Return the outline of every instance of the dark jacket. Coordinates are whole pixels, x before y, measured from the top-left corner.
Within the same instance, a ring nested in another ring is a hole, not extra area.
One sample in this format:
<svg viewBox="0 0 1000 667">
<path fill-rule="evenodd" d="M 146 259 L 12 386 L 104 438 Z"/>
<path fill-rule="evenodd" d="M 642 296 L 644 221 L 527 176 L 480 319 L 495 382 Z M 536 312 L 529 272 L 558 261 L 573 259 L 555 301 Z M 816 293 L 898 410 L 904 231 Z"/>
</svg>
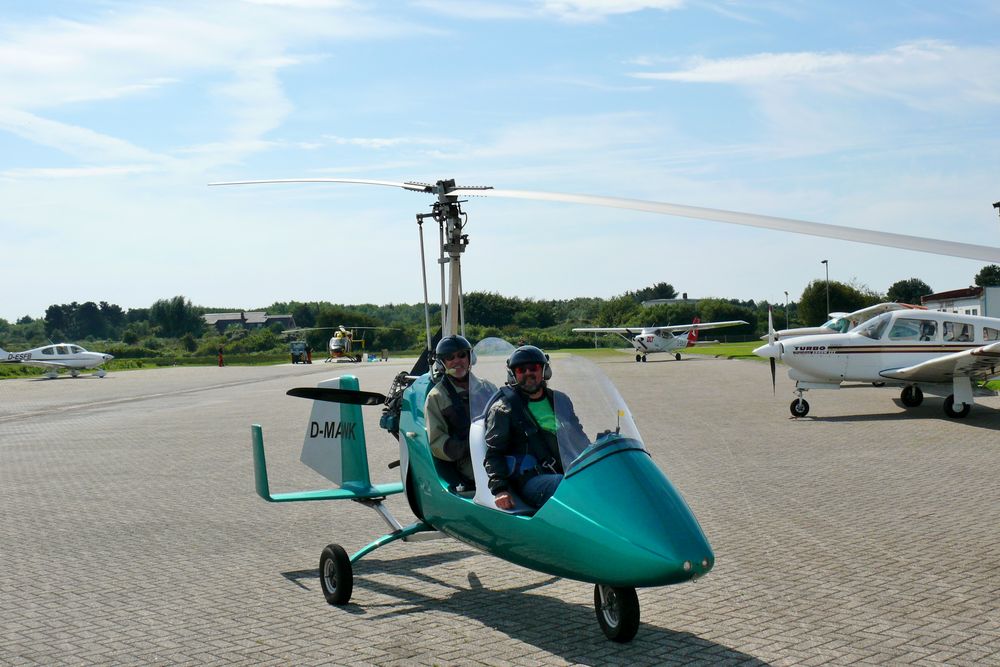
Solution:
<svg viewBox="0 0 1000 667">
<path fill-rule="evenodd" d="M 541 428 L 529 411 L 527 405 L 528 398 L 521 392 L 511 387 L 502 387 L 487 411 L 486 424 L 486 452 L 484 464 L 489 480 L 489 488 L 493 495 L 509 489 L 517 491 L 530 476 L 541 473 L 562 473 L 563 469 L 557 436 Z M 567 428 L 572 431 L 572 436 L 586 438 L 572 408 L 572 404 L 567 395 L 545 387 L 543 399 L 549 401 L 557 415 L 560 429 Z M 513 457 L 519 469 L 512 474 L 509 457 Z M 556 405 L 565 409 L 555 410 Z"/>
</svg>

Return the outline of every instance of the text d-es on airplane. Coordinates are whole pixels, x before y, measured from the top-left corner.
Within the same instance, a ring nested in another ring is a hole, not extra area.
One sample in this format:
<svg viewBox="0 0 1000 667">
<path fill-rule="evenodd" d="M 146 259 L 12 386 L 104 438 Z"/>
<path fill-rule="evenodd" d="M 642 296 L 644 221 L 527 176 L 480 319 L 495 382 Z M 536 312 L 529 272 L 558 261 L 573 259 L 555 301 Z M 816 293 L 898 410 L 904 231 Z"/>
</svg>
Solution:
<svg viewBox="0 0 1000 667">
<path fill-rule="evenodd" d="M 96 368 L 113 359 L 113 355 L 88 351 L 78 345 L 66 343 L 43 346 L 20 352 L 9 352 L 0 348 L 0 363 L 9 364 L 21 364 L 46 369 L 46 377 L 52 379 L 57 377 L 60 370 L 68 370 L 72 377 L 76 377 L 80 375 L 81 370 Z M 107 372 L 99 367 L 94 374 L 98 377 L 104 377 Z"/>
<path fill-rule="evenodd" d="M 867 382 L 902 387 L 901 402 L 908 408 L 920 406 L 924 393 L 945 397 L 943 406 L 947 417 L 965 418 L 974 402 L 974 395 L 993 396 L 997 394 L 981 384 L 1000 374 L 1000 319 L 926 310 L 896 310 L 878 316 L 846 333 L 803 336 L 771 341 L 753 351 L 759 356 L 783 362 L 789 367 L 789 378 L 795 380 L 797 398 L 789 405 L 793 417 L 804 417 L 810 410 L 802 394 L 809 389 L 839 389 L 842 382 Z"/>
<path fill-rule="evenodd" d="M 678 350 L 698 345 L 698 331 L 748 324 L 743 320 L 701 323 L 696 317 L 691 324 L 681 325 L 638 327 L 603 327 L 573 328 L 572 332 L 585 333 L 613 333 L 619 335 L 635 348 L 636 353 L 635 358 L 636 362 L 645 362 L 648 354 L 667 352 L 673 354 L 678 361 L 682 358 Z"/>
</svg>

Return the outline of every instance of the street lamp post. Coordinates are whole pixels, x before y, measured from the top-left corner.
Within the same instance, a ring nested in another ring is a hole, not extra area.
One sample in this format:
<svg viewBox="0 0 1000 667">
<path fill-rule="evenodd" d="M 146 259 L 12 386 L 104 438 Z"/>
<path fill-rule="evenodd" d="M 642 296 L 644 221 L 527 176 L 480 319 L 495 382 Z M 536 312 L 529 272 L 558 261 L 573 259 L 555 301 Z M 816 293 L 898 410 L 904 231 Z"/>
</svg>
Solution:
<svg viewBox="0 0 1000 667">
<path fill-rule="evenodd" d="M 829 280 L 829 268 L 828 261 L 829 260 L 825 259 L 820 262 L 825 265 L 826 271 L 826 309 L 827 317 L 829 317 L 830 309 L 830 303 Z"/>
<path fill-rule="evenodd" d="M 785 301 L 786 323 L 786 329 L 790 328 L 789 327 L 789 322 L 788 299 L 788 291 L 784 291 L 785 297 Z"/>
</svg>

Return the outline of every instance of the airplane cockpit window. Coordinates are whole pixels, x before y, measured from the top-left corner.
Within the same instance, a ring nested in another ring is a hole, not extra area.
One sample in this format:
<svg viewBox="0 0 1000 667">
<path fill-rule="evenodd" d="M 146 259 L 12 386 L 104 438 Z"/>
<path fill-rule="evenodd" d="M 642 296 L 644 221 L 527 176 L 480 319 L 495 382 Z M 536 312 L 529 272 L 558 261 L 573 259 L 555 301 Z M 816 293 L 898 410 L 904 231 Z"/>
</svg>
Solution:
<svg viewBox="0 0 1000 667">
<path fill-rule="evenodd" d="M 877 340 L 881 338 L 890 321 L 891 317 L 891 313 L 885 313 L 866 322 L 860 325 L 854 329 L 855 332 L 872 339 Z"/>
<path fill-rule="evenodd" d="M 997 329 L 989 327 L 984 327 L 984 340 L 989 341 L 995 341 L 1000 340 L 1000 329 Z"/>
<path fill-rule="evenodd" d="M 58 346 L 57 345 L 56 350 L 59 355 L 68 355 L 69 353 L 67 346 Z"/>
<path fill-rule="evenodd" d="M 55 349 L 52 347 L 47 347 L 41 350 L 42 354 L 47 355 L 51 355 L 55 354 Z"/>
<path fill-rule="evenodd" d="M 937 322 L 925 320 L 920 322 L 920 341 L 930 341 L 936 339 L 937 331 Z"/>
<path fill-rule="evenodd" d="M 70 349 L 73 354 L 76 354 L 84 352 L 84 350 L 78 346 L 74 345 L 70 345 Z"/>
<path fill-rule="evenodd" d="M 851 322 L 847 317 L 833 318 L 821 326 L 824 328 L 839 333 L 846 333 L 851 327 Z"/>
<path fill-rule="evenodd" d="M 921 327 L 922 321 L 909 318 L 899 318 L 894 323 L 889 334 L 889 339 L 898 341 L 919 340 L 921 336 Z"/>
<path fill-rule="evenodd" d="M 970 342 L 975 339 L 973 325 L 965 323 L 951 322 L 945 321 L 943 327 L 943 336 L 945 341 L 952 342 Z"/>
</svg>

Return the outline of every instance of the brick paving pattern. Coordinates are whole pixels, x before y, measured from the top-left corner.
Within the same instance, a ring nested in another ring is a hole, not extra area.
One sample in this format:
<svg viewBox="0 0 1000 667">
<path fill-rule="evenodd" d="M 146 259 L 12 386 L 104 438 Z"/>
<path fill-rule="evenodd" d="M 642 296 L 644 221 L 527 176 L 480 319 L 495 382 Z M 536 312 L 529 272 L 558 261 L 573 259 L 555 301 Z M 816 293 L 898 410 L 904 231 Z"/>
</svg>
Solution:
<svg viewBox="0 0 1000 667">
<path fill-rule="evenodd" d="M 984 399 L 965 420 L 944 419 L 940 399 L 928 397 L 920 408 L 904 410 L 896 390 L 861 387 L 808 394 L 812 409 L 806 420 L 788 418 L 791 384 L 780 370 L 776 399 L 765 364 L 698 358 L 637 364 L 625 355 L 599 362 L 628 400 L 651 453 L 689 502 L 716 551 L 716 570 L 695 584 L 639 590 L 643 621 L 634 642 L 620 646 L 604 639 L 594 617 L 591 586 L 518 568 L 449 540 L 389 545 L 358 562 L 352 604 L 337 609 L 324 603 L 317 577 L 318 554 L 328 542 L 340 542 L 351 553 L 381 533 L 385 525 L 372 511 L 352 503 L 266 504 L 254 495 L 248 425 L 263 424 L 273 491 L 324 488 L 325 482 L 297 461 L 309 402 L 284 396 L 284 391 L 344 372 L 356 372 L 364 389 L 383 391 L 406 361 L 333 368 L 329 365 L 176 369 L 112 373 L 105 378 L 0 381 L 0 665 L 331 665 L 971 665 L 1000 664 L 1000 437 L 1000 398 Z M 378 409 L 365 408 L 373 479 L 391 482 L 398 449 L 376 426 Z M 401 522 L 411 520 L 405 499 L 393 496 L 388 504 Z"/>
</svg>

